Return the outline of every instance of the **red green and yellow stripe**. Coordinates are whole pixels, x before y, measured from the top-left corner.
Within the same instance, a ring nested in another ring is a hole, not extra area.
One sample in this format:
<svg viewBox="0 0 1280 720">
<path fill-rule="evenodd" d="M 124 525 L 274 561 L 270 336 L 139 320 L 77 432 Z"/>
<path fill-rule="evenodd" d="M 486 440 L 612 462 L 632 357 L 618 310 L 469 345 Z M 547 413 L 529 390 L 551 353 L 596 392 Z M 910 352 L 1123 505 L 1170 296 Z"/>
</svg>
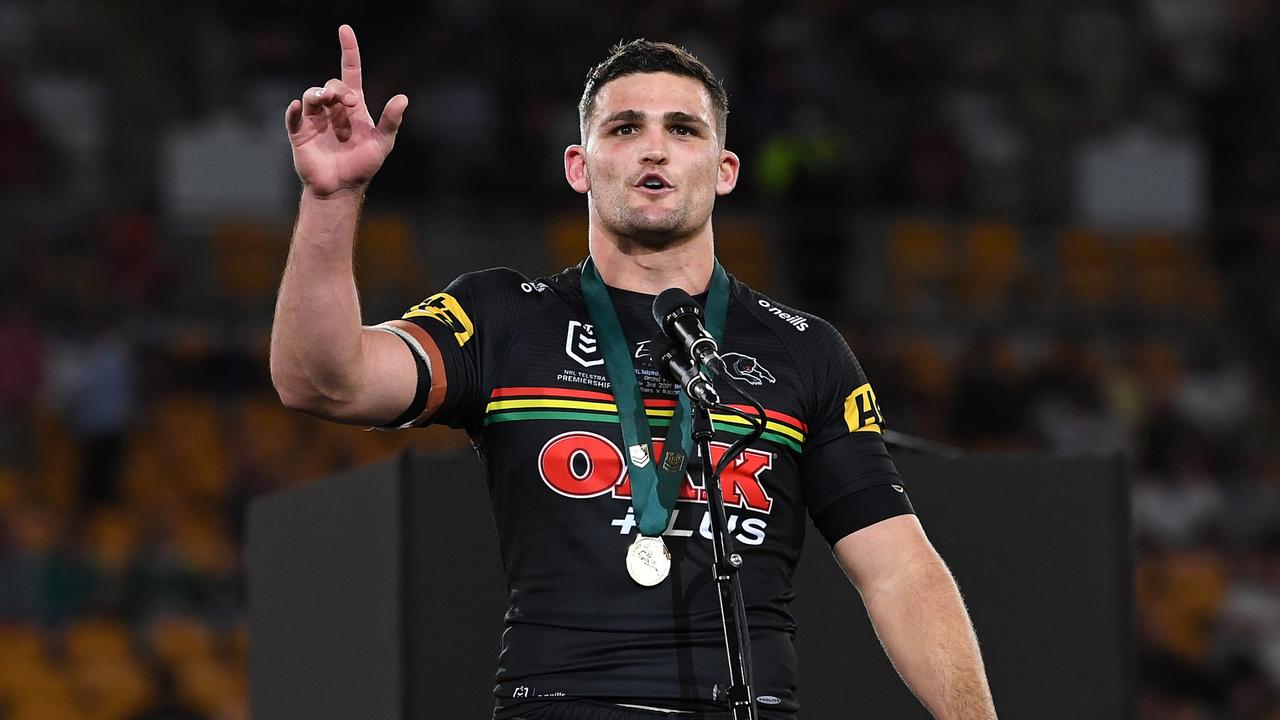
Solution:
<svg viewBox="0 0 1280 720">
<path fill-rule="evenodd" d="M 493 389 L 486 411 L 485 425 L 502 422 L 529 420 L 568 420 L 585 422 L 618 423 L 617 407 L 611 393 L 565 388 L 523 387 L 510 387 Z M 807 424 L 788 414 L 766 409 L 767 423 L 762 438 L 801 452 L 807 431 Z M 645 399 L 644 406 L 651 426 L 664 428 L 669 425 L 677 402 L 673 399 Z M 745 436 L 751 432 L 750 424 L 735 415 L 713 413 L 712 417 L 718 430 Z M 752 415 L 755 411 L 750 406 L 728 405 Z"/>
</svg>

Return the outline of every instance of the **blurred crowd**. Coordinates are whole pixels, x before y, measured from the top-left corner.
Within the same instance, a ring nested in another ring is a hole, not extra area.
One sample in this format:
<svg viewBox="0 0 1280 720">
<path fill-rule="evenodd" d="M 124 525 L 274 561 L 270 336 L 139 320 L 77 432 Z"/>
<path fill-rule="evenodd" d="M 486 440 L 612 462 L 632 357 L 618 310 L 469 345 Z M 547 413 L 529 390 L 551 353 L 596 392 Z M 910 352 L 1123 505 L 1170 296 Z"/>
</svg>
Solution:
<svg viewBox="0 0 1280 720">
<path fill-rule="evenodd" d="M 361 42 L 367 99 L 375 111 L 396 91 L 412 100 L 396 148 L 371 189 L 361 230 L 357 273 L 367 322 L 392 318 L 463 271 L 503 263 L 533 275 L 556 271 L 585 254 L 584 202 L 562 183 L 561 150 L 577 138 L 576 103 L 586 71 L 616 40 L 640 36 L 683 43 L 725 76 L 730 92 L 729 146 L 743 156 L 744 179 L 717 210 L 717 248 L 728 269 L 766 292 L 835 321 L 864 364 L 892 429 L 975 451 L 1124 454 L 1132 462 L 1140 717 L 1217 720 L 1280 719 L 1280 201 L 1280 8 L 1261 0 L 1137 0 L 1125 3 L 919 3 L 864 2 L 514 3 L 448 0 L 402 14 L 242 3 L 0 2 L 0 218 L 9 239 L 0 246 L 0 720 L 247 718 L 243 519 L 249 498 L 409 448 L 465 449 L 466 438 L 443 429 L 387 434 L 328 424 L 282 410 L 267 378 L 266 340 L 297 196 L 281 119 L 288 100 L 338 74 L 337 24 L 351 22 Z"/>
</svg>

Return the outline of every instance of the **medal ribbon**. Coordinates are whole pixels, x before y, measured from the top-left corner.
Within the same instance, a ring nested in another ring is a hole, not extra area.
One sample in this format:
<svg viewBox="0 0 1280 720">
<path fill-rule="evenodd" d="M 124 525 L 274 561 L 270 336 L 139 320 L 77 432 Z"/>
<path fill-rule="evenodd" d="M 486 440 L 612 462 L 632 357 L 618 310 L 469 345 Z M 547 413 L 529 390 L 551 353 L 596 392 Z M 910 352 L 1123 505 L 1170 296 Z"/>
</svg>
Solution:
<svg viewBox="0 0 1280 720">
<path fill-rule="evenodd" d="M 654 452 L 651 431 L 625 336 L 607 289 L 589 256 L 582 268 L 581 285 L 588 312 L 598 337 L 618 412 L 632 488 L 632 503 L 640 532 L 645 536 L 658 537 L 666 530 L 685 472 L 686 462 L 692 447 L 690 428 L 691 404 L 687 395 L 681 392 L 664 441 L 664 457 L 660 460 Z M 719 344 L 722 338 L 728 303 L 728 278 L 717 260 L 714 266 L 706 304 L 707 328 Z M 638 463 L 633 449 L 643 449 L 643 462 Z"/>
</svg>

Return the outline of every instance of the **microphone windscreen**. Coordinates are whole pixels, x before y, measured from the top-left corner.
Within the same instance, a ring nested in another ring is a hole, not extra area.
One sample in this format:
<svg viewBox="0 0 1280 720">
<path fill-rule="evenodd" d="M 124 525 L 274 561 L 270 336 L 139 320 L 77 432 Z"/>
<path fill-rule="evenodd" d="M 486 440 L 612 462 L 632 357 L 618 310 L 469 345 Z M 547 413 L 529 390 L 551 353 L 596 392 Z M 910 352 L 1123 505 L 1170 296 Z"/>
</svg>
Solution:
<svg viewBox="0 0 1280 720">
<path fill-rule="evenodd" d="M 665 290 L 656 297 L 653 304 L 653 314 L 659 325 L 665 325 L 665 319 L 673 313 L 679 310 L 686 312 L 692 312 L 696 315 L 701 316 L 702 310 L 695 300 L 685 291 L 679 288 L 674 287 Z"/>
</svg>

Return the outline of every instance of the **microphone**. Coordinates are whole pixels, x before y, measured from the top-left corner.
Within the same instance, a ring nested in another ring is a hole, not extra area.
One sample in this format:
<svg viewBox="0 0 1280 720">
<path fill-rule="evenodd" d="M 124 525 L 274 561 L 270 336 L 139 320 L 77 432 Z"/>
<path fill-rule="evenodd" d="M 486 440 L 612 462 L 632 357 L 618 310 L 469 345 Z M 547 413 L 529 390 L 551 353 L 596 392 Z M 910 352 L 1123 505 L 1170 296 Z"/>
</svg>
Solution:
<svg viewBox="0 0 1280 720">
<path fill-rule="evenodd" d="M 684 353 L 663 334 L 659 332 L 650 343 L 650 352 L 658 367 L 666 377 L 677 383 L 692 398 L 707 406 L 719 405 L 720 399 L 710 380 L 695 367 L 689 356 Z"/>
<path fill-rule="evenodd" d="M 663 333 L 700 365 L 709 367 L 716 373 L 723 373 L 726 369 L 725 363 L 718 353 L 717 343 L 703 325 L 703 310 L 689 294 L 680 288 L 669 288 L 656 297 L 653 306 L 653 314 Z"/>
</svg>

